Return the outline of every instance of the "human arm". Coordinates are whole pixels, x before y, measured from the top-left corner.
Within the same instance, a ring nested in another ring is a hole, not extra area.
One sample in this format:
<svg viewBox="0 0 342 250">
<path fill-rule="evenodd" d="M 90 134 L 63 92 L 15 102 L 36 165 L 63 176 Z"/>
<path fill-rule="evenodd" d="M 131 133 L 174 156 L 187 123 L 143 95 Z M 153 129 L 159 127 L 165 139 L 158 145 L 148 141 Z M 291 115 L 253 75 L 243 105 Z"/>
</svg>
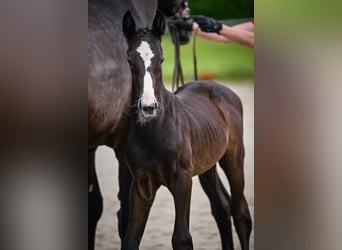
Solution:
<svg viewBox="0 0 342 250">
<path fill-rule="evenodd" d="M 254 32 L 248 31 L 243 30 L 225 25 L 223 25 L 221 30 L 219 32 L 220 35 L 228 39 L 233 42 L 249 47 L 254 48 Z"/>
<path fill-rule="evenodd" d="M 195 16 L 194 19 L 193 30 L 196 31 L 198 29 L 197 34 L 202 37 L 211 40 L 224 43 L 233 42 L 238 43 L 242 45 L 254 48 L 254 25 L 250 22 L 239 24 L 231 27 L 215 20 L 211 18 L 203 16 Z M 199 26 L 200 30 L 198 30 Z"/>
<path fill-rule="evenodd" d="M 196 32 L 198 36 L 213 41 L 225 43 L 235 42 L 236 43 L 253 48 L 254 46 L 254 25 L 250 22 L 242 23 L 231 27 L 215 20 L 215 19 L 203 16 L 194 16 L 193 20 L 188 18 L 175 18 L 169 21 L 169 25 L 176 27 L 181 30 L 191 31 Z"/>
<path fill-rule="evenodd" d="M 210 33 L 201 31 L 201 30 L 198 25 L 198 24 L 194 22 L 193 25 L 193 32 L 197 34 L 198 36 L 203 38 L 209 40 L 217 42 L 226 43 L 232 42 L 231 40 L 223 36 L 216 33 Z"/>
</svg>

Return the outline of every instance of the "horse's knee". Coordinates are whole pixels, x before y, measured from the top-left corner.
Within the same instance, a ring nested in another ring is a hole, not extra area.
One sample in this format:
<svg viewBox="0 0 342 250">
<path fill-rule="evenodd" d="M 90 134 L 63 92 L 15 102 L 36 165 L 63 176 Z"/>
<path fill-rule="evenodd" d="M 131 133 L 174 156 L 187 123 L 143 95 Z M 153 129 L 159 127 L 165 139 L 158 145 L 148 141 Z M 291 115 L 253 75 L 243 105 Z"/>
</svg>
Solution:
<svg viewBox="0 0 342 250">
<path fill-rule="evenodd" d="M 238 201 L 233 201 L 232 208 L 232 214 L 236 216 L 248 219 L 249 218 L 250 220 L 250 214 L 248 205 L 245 199 L 243 198 L 242 200 Z"/>
<path fill-rule="evenodd" d="M 251 215 L 243 213 L 245 214 L 240 214 L 235 216 L 234 220 L 234 224 L 238 224 L 238 225 L 242 226 L 242 227 L 246 234 L 250 235 L 252 228 L 252 221 L 250 216 Z"/>
<path fill-rule="evenodd" d="M 153 178 L 150 175 L 146 174 L 141 174 L 137 179 L 135 188 L 136 194 L 138 194 L 140 199 L 144 200 L 146 203 L 150 203 L 153 202 L 155 194 L 156 187 L 153 182 Z"/>
<path fill-rule="evenodd" d="M 251 234 L 252 228 L 252 220 L 249 212 L 248 210 L 243 212 L 241 217 L 240 219 L 244 222 L 242 222 L 245 226 L 246 234 L 249 235 Z"/>
<path fill-rule="evenodd" d="M 172 238 L 172 245 L 174 250 L 191 250 L 193 249 L 193 245 L 192 238 L 189 232 L 187 233 L 174 233 L 173 237 Z"/>
<path fill-rule="evenodd" d="M 214 217 L 225 218 L 230 218 L 231 214 L 232 216 L 231 207 L 228 202 L 224 201 L 220 201 L 222 202 L 218 204 L 220 205 L 211 205 L 211 212 Z"/>
</svg>

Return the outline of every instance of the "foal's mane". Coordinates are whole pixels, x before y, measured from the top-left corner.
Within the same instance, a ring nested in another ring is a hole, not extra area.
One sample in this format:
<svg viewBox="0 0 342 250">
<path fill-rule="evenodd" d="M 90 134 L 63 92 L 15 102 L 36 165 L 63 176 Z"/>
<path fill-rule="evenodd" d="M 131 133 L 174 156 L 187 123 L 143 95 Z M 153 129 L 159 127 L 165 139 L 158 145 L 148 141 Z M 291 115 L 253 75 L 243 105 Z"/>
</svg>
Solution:
<svg viewBox="0 0 342 250">
<path fill-rule="evenodd" d="M 136 30 L 134 34 L 133 35 L 131 40 L 142 39 L 146 37 L 149 37 L 151 34 L 154 38 L 158 39 L 158 37 L 153 31 L 148 28 L 141 28 L 137 30 Z"/>
</svg>

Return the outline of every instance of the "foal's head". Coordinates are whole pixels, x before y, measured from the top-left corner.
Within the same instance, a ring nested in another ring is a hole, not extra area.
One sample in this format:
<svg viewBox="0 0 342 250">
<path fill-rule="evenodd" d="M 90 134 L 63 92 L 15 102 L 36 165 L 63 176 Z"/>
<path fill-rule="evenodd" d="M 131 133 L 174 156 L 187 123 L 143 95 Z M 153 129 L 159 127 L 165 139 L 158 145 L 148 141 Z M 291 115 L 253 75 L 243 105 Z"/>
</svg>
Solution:
<svg viewBox="0 0 342 250">
<path fill-rule="evenodd" d="M 129 11 L 126 13 L 123 19 L 123 30 L 128 43 L 128 47 L 127 56 L 132 75 L 132 101 L 136 105 L 138 112 L 138 121 L 143 124 L 151 120 L 157 116 L 157 112 L 159 105 L 158 100 L 160 100 L 160 91 L 162 87 L 162 70 L 161 66 L 163 61 L 163 54 L 161 46 L 161 36 L 163 35 L 165 27 L 165 16 L 159 11 L 157 11 L 151 30 L 147 29 L 142 29 L 136 30 L 135 22 Z"/>
</svg>

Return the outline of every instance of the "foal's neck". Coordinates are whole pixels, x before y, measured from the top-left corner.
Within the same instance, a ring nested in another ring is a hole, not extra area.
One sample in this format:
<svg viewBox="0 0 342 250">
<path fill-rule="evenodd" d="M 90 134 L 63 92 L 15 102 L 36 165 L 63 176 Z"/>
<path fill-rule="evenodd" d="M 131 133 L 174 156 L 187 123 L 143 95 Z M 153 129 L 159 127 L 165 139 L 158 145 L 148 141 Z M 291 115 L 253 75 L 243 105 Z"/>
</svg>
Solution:
<svg viewBox="0 0 342 250">
<path fill-rule="evenodd" d="M 160 103 L 163 109 L 162 112 L 166 112 L 171 110 L 174 109 L 174 103 L 175 95 L 165 87 L 164 83 L 163 83 L 161 88 L 160 95 Z"/>
</svg>

